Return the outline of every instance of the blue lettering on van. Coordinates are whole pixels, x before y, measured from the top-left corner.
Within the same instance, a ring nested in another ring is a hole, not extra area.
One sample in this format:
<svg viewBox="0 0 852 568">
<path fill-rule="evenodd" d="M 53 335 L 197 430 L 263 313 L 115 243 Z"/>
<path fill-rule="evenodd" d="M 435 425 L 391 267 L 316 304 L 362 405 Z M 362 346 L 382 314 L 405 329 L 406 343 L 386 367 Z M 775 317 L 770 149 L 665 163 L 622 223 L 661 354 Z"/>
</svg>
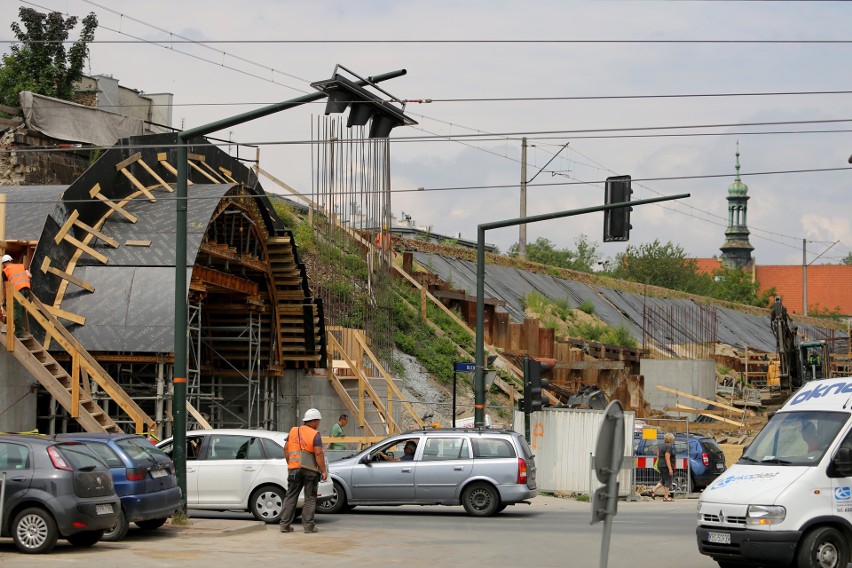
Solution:
<svg viewBox="0 0 852 568">
<path fill-rule="evenodd" d="M 730 475 L 726 477 L 718 479 L 710 486 L 709 490 L 715 490 L 726 486 L 732 483 L 747 481 L 755 481 L 772 479 L 781 473 L 779 472 L 767 472 L 763 473 L 748 474 L 736 475 Z"/>
<path fill-rule="evenodd" d="M 827 395 L 834 389 L 834 395 L 852 393 L 852 383 L 841 382 L 829 385 L 821 385 L 817 383 L 809 390 L 801 391 L 794 396 L 790 403 L 793 406 L 811 399 L 821 398 Z"/>
</svg>

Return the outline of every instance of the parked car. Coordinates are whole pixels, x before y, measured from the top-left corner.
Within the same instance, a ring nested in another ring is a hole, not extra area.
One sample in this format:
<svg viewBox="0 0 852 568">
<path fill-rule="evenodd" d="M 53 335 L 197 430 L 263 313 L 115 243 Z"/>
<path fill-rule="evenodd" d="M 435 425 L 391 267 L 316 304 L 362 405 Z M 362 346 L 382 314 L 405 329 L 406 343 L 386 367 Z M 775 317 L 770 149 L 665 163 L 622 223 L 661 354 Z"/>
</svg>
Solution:
<svg viewBox="0 0 852 568">
<path fill-rule="evenodd" d="M 286 492 L 288 471 L 285 449 L 288 432 L 238 429 L 213 429 L 187 432 L 186 466 L 187 478 L 187 508 L 215 510 L 242 510 L 251 512 L 256 519 L 270 523 L 279 522 L 283 509 L 283 503 Z M 333 497 L 333 486 L 330 480 L 319 482 L 317 503 Z M 173 450 L 173 439 L 168 438 L 156 445 L 171 458 Z M 303 494 L 300 494 L 297 507 L 303 507 Z"/>
<path fill-rule="evenodd" d="M 406 504 L 463 506 L 468 514 L 475 516 L 491 516 L 514 504 L 537 496 L 536 471 L 534 457 L 525 439 L 514 431 L 482 429 L 455 428 L 416 430 L 390 437 L 352 456 L 330 463 L 330 474 L 334 487 L 334 497 L 318 505 L 318 511 L 324 513 L 339 513 L 361 505 L 402 505 Z M 412 441 L 417 445 L 412 452 Z"/>
<path fill-rule="evenodd" d="M 0 483 L 4 484 L 2 506 L 0 510 L 0 536 L 11 537 L 20 552 L 33 554 L 50 552 L 59 538 L 67 539 L 72 545 L 89 547 L 98 542 L 105 531 L 116 525 L 121 504 L 115 492 L 108 466 L 87 446 L 73 441 L 59 441 L 44 437 L 21 435 L 1 435 L 0 440 Z"/>
<path fill-rule="evenodd" d="M 181 505 L 181 493 L 178 485 L 172 460 L 143 436 L 131 434 L 79 433 L 57 435 L 56 439 L 70 439 L 87 444 L 110 468 L 116 493 L 120 498 L 121 504 L 116 525 L 104 533 L 102 541 L 118 541 L 124 538 L 131 522 L 146 530 L 152 530 L 161 527 Z"/>
<path fill-rule="evenodd" d="M 702 490 L 726 470 L 724 453 L 713 439 L 704 435 L 692 433 L 688 435 L 681 433 L 675 433 L 675 458 L 689 458 L 689 473 L 693 491 Z M 656 456 L 658 447 L 663 444 L 663 434 L 659 433 L 656 439 L 642 439 L 641 432 L 635 432 L 633 442 L 634 456 Z M 685 483 L 687 479 L 684 472 L 680 475 L 676 472 L 673 482 L 679 485 L 673 489 L 681 491 L 686 491 Z"/>
</svg>

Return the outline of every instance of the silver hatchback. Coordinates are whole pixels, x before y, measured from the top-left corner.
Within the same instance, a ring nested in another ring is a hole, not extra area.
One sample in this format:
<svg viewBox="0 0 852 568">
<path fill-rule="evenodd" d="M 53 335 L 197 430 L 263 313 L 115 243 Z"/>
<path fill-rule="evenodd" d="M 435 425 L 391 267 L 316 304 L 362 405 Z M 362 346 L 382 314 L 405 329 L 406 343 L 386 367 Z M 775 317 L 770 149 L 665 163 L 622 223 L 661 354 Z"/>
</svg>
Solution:
<svg viewBox="0 0 852 568">
<path fill-rule="evenodd" d="M 525 439 L 515 431 L 464 428 L 415 430 L 390 437 L 354 455 L 328 464 L 334 487 L 334 497 L 318 505 L 318 512 L 339 513 L 360 505 L 403 505 L 407 504 L 464 506 L 468 514 L 475 516 L 492 516 L 506 507 L 535 497 L 538 493 L 535 479 L 536 469 L 533 455 Z"/>
</svg>

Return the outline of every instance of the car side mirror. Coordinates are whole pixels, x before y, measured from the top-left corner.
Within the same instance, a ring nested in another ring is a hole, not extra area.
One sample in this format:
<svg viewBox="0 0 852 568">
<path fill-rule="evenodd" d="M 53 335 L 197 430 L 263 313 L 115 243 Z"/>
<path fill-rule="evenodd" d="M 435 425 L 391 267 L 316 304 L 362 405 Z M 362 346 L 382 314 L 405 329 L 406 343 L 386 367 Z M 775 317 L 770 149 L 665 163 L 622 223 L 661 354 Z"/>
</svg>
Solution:
<svg viewBox="0 0 852 568">
<path fill-rule="evenodd" d="M 840 447 L 829 464 L 827 471 L 827 476 L 833 478 L 844 477 L 848 477 L 852 476 L 852 449 L 845 447 Z"/>
</svg>

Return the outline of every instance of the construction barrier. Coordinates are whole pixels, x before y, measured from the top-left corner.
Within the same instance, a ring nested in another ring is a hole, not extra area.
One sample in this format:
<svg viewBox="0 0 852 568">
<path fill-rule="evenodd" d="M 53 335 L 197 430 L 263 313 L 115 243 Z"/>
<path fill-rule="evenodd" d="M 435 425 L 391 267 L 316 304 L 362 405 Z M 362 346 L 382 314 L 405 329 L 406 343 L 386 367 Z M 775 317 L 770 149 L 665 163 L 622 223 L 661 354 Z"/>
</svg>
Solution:
<svg viewBox="0 0 852 568">
<path fill-rule="evenodd" d="M 661 479 L 660 473 L 654 469 L 654 462 L 657 458 L 654 456 L 634 456 L 634 470 L 633 475 L 634 493 L 652 489 Z M 675 494 L 685 494 L 691 492 L 691 487 L 689 487 L 689 469 L 688 458 L 675 458 L 675 470 L 672 481 L 671 492 Z"/>
<path fill-rule="evenodd" d="M 661 479 L 660 473 L 654 469 L 654 461 L 658 458 L 657 451 L 659 446 L 663 444 L 663 435 L 668 432 L 675 434 L 674 449 L 675 453 L 674 474 L 672 480 L 671 494 L 684 495 L 692 492 L 691 482 L 689 452 L 689 421 L 684 418 L 645 418 L 637 421 L 632 443 L 634 457 L 633 482 L 632 492 L 636 494 L 653 488 Z M 644 438 L 645 443 L 641 444 Z"/>
</svg>

